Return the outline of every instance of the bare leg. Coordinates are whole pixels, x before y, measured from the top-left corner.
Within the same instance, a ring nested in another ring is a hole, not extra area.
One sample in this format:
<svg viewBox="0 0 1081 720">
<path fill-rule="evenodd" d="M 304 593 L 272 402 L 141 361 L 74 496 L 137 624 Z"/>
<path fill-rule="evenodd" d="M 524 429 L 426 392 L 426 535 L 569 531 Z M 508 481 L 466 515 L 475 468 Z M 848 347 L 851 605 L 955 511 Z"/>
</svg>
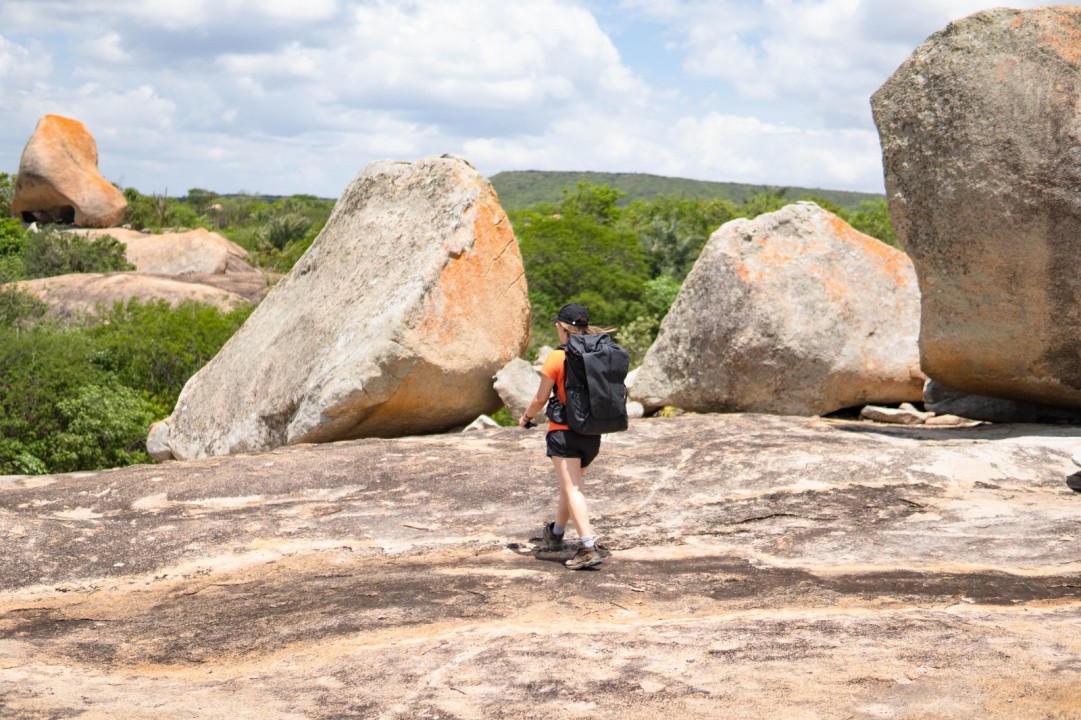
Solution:
<svg viewBox="0 0 1081 720">
<path fill-rule="evenodd" d="M 580 458 L 565 458 L 552 456 L 552 458 L 557 478 L 560 484 L 560 495 L 557 511 L 556 522 L 561 525 L 566 525 L 569 519 L 573 519 L 579 537 L 585 537 L 593 535 L 589 519 L 588 507 L 582 489 L 582 481 L 583 473 Z"/>
</svg>

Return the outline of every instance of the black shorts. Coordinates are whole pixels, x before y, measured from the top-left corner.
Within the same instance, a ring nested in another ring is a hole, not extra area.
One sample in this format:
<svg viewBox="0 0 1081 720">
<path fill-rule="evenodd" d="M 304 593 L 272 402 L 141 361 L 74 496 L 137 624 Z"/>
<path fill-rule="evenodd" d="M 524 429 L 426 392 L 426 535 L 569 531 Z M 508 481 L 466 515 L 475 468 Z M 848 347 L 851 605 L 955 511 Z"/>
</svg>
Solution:
<svg viewBox="0 0 1081 720">
<path fill-rule="evenodd" d="M 547 433 L 547 457 L 579 458 L 581 462 L 581 467 L 585 468 L 595 459 L 599 452 L 601 435 L 582 435 L 569 430 L 555 430 Z"/>
</svg>

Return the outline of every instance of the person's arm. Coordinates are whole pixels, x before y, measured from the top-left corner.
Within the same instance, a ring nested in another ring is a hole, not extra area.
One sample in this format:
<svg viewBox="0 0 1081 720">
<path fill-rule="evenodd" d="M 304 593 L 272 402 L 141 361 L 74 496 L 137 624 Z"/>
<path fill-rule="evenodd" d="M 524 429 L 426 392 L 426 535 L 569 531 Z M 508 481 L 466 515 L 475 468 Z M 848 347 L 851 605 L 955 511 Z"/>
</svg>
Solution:
<svg viewBox="0 0 1081 720">
<path fill-rule="evenodd" d="M 554 387 L 555 381 L 551 378 L 545 375 L 541 375 L 539 386 L 536 394 L 527 406 L 524 413 L 518 420 L 518 425 L 524 428 L 528 422 L 531 422 L 536 415 L 547 402 Z"/>
</svg>

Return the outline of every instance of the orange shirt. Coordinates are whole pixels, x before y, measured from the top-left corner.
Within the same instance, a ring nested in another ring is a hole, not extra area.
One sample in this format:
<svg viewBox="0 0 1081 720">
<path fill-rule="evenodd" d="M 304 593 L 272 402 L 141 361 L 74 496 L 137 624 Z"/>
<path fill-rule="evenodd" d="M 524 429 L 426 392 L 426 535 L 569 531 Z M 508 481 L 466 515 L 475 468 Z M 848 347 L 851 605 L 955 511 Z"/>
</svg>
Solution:
<svg viewBox="0 0 1081 720">
<path fill-rule="evenodd" d="M 550 351 L 542 366 L 540 373 L 555 382 L 555 388 L 560 401 L 566 404 L 565 375 L 565 351 L 560 348 Z M 567 425 L 557 423 L 549 421 L 548 431 L 563 430 L 570 430 Z"/>
</svg>

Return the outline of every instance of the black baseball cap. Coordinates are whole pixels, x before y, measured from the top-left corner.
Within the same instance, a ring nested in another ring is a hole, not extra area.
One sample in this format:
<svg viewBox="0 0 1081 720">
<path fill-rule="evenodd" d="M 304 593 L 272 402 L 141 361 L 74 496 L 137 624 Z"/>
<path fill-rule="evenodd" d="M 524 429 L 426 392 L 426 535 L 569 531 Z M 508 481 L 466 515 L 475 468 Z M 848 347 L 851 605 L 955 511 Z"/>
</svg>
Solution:
<svg viewBox="0 0 1081 720">
<path fill-rule="evenodd" d="M 551 318 L 552 323 L 558 321 L 581 328 L 586 328 L 589 324 L 589 315 L 588 311 L 584 306 L 574 303 L 570 303 L 563 306 L 556 315 Z"/>
</svg>

